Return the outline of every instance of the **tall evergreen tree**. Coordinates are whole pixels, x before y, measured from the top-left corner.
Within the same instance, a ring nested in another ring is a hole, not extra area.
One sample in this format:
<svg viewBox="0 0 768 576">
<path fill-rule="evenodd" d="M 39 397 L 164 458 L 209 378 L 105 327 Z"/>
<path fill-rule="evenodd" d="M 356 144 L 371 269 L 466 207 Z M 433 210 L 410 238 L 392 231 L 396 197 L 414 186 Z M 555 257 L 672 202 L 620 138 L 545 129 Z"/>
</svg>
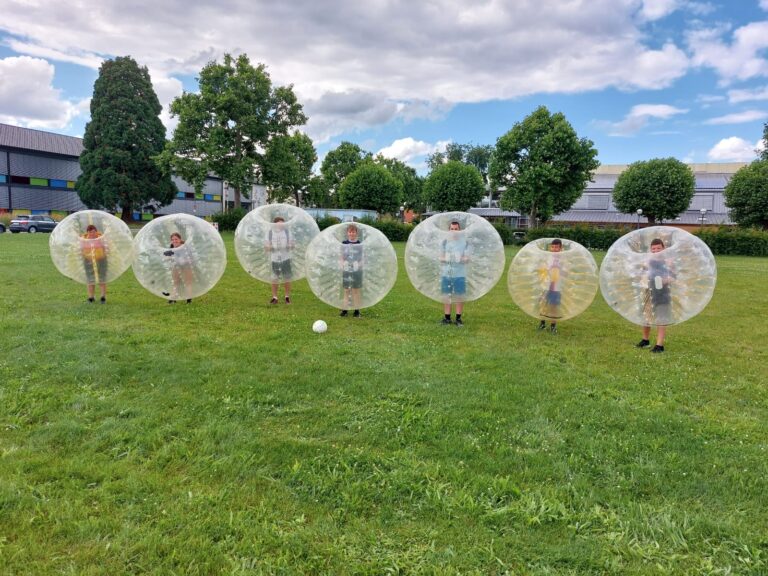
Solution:
<svg viewBox="0 0 768 576">
<path fill-rule="evenodd" d="M 169 175 L 162 172 L 153 159 L 165 146 L 165 128 L 159 118 L 162 108 L 154 91 L 147 68 L 141 67 L 129 56 L 106 60 L 101 66 L 90 105 L 91 119 L 86 125 L 80 164 L 82 172 L 76 183 L 76 188 L 83 203 L 90 208 L 121 209 L 122 220 L 129 220 L 133 211 L 151 203 L 160 206 L 170 204 L 178 190 Z"/>
</svg>

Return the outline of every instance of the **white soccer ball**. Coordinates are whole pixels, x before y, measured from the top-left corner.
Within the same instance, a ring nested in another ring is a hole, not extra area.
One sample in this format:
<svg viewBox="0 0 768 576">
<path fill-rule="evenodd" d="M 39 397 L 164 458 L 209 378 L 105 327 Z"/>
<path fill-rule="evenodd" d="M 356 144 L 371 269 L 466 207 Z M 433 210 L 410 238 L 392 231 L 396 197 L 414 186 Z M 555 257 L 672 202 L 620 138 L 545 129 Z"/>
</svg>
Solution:
<svg viewBox="0 0 768 576">
<path fill-rule="evenodd" d="M 326 332 L 328 327 L 326 322 L 322 320 L 318 320 L 313 323 L 312 328 L 313 332 L 320 334 L 324 333 Z"/>
</svg>

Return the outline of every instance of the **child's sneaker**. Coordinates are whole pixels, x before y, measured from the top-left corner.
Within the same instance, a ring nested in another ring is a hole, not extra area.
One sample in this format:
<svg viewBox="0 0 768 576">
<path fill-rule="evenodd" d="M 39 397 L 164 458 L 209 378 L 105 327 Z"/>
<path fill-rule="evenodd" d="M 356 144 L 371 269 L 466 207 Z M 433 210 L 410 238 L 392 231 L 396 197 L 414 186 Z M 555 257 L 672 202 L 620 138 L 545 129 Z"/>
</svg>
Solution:
<svg viewBox="0 0 768 576">
<path fill-rule="evenodd" d="M 663 353 L 664 351 L 664 346 L 662 345 L 655 345 L 651 350 L 652 353 Z"/>
<path fill-rule="evenodd" d="M 89 302 L 87 303 L 94 303 L 94 301 L 95 301 L 93 297 L 89 297 L 87 301 Z"/>
<path fill-rule="evenodd" d="M 635 345 L 635 347 L 640 348 L 645 348 L 649 346 L 650 344 L 649 340 L 645 339 L 643 339 Z"/>
<path fill-rule="evenodd" d="M 463 322 L 461 318 L 456 318 L 455 323 L 455 324 L 457 327 L 461 327 L 463 326 Z"/>
<path fill-rule="evenodd" d="M 544 330 L 546 327 L 546 321 L 542 320 L 541 320 L 538 326 L 538 330 Z"/>
<path fill-rule="evenodd" d="M 448 318 L 444 317 L 441 321 L 441 324 L 445 325 L 449 325 L 453 323 L 452 322 L 450 318 Z"/>
<path fill-rule="evenodd" d="M 285 299 L 285 304 L 291 304 L 291 302 L 290 297 L 286 296 Z"/>
<path fill-rule="evenodd" d="M 348 311 L 346 310 L 341 310 L 340 315 L 342 317 L 346 317 L 348 315 Z"/>
<path fill-rule="evenodd" d="M 551 334 L 557 334 L 558 332 L 556 324 L 552 323 L 554 324 L 551 324 L 550 329 Z"/>
<path fill-rule="evenodd" d="M 100 299 L 100 303 L 103 304 L 107 303 L 106 302 L 106 297 L 102 296 Z"/>
<path fill-rule="evenodd" d="M 356 309 L 355 311 L 354 309 L 353 317 L 358 318 L 362 317 L 361 316 L 360 310 Z"/>
<path fill-rule="evenodd" d="M 278 304 L 278 298 L 276 297 L 272 297 L 270 301 L 271 306 L 272 305 L 274 305 Z"/>
</svg>

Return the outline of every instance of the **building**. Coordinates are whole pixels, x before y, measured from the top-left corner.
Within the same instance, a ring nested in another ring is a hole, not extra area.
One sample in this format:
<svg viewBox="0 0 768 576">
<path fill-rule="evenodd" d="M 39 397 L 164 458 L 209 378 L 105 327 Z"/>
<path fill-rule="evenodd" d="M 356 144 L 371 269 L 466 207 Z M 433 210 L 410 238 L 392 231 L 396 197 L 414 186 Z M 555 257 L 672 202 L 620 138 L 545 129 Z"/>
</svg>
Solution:
<svg viewBox="0 0 768 576">
<path fill-rule="evenodd" d="M 88 208 L 80 201 L 74 183 L 81 173 L 79 157 L 83 149 L 82 139 L 53 133 L 18 127 L 0 123 L 0 213 L 23 214 L 49 214 L 59 220 L 72 212 Z M 230 203 L 234 200 L 232 191 L 227 189 L 222 179 L 211 175 L 206 179 L 202 192 L 196 194 L 193 186 L 177 177 L 173 178 L 179 191 L 173 202 L 169 205 L 158 208 L 154 214 L 152 208 L 148 206 L 140 212 L 133 213 L 135 219 L 152 219 L 154 215 L 185 213 L 205 217 L 221 211 L 224 202 Z M 263 196 L 263 187 L 257 186 L 254 191 L 254 197 Z M 243 204 L 246 209 L 250 208 L 250 201 L 243 198 Z"/>
<path fill-rule="evenodd" d="M 588 183 L 583 194 L 570 210 L 553 217 L 551 223 L 566 226 L 581 224 L 595 225 L 599 227 L 648 225 L 647 219 L 639 214 L 625 214 L 618 211 L 613 203 L 612 192 L 619 175 L 629 166 L 625 165 L 605 165 L 598 168 L 593 177 L 593 181 Z M 711 226 L 731 226 L 735 224 L 730 218 L 728 209 L 725 205 L 723 192 L 726 185 L 737 170 L 746 165 L 745 163 L 712 163 L 710 164 L 689 164 L 695 176 L 695 192 L 688 209 L 680 214 L 673 220 L 663 222 L 690 229 L 704 225 Z"/>
</svg>

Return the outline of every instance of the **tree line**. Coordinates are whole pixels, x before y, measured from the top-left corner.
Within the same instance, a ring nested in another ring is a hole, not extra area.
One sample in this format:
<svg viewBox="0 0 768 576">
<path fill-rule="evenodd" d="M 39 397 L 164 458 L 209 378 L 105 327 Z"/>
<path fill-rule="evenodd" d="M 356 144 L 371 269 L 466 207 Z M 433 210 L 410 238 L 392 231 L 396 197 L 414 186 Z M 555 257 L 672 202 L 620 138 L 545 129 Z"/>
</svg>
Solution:
<svg viewBox="0 0 768 576">
<path fill-rule="evenodd" d="M 299 130 L 308 120 L 291 86 L 275 86 L 264 64 L 253 65 L 245 54 L 234 57 L 226 54 L 221 62 L 211 61 L 198 74 L 199 91 L 185 92 L 170 104 L 170 115 L 179 121 L 170 140 L 159 118 L 161 108 L 147 69 L 128 56 L 103 62 L 94 86 L 90 120 L 86 126 L 80 163 L 83 172 L 75 185 L 82 200 L 89 208 L 120 209 L 126 221 L 134 210 L 157 209 L 172 202 L 178 191 L 170 176 L 177 175 L 201 193 L 207 176 L 215 173 L 233 189 L 236 208 L 258 183 L 266 186 L 270 202 L 292 199 L 297 205 L 369 209 L 379 212 L 467 210 L 485 198 L 498 198 L 502 207 L 524 213 L 534 227 L 573 207 L 600 164 L 593 142 L 578 135 L 562 113 L 552 113 L 542 105 L 496 140 L 495 146 L 455 142 L 427 157 L 428 176 L 424 177 L 399 160 L 371 154 L 352 142 L 343 142 L 324 157 L 317 174 L 312 172 L 318 157 L 312 140 Z M 619 177 L 612 196 L 617 209 L 628 214 L 641 209 L 651 223 L 672 219 L 689 206 L 696 185 L 690 167 L 672 157 L 632 163 Z M 733 219 L 742 225 L 768 228 L 768 147 L 754 162 L 737 172 L 724 192 Z M 768 122 L 762 135 L 768 143 Z"/>
</svg>

